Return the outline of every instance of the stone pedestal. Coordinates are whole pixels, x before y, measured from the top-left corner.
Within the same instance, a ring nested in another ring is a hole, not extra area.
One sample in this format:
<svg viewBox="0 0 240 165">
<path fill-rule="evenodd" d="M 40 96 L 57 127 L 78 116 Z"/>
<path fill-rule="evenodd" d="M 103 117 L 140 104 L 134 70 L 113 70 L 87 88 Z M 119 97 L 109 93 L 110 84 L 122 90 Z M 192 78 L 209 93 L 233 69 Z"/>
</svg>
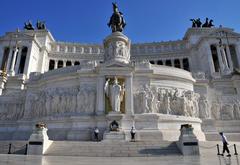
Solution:
<svg viewBox="0 0 240 165">
<path fill-rule="evenodd" d="M 114 141 L 125 140 L 125 134 L 123 130 L 122 129 L 122 119 L 124 115 L 119 112 L 111 112 L 106 116 L 107 120 L 108 128 L 106 132 L 104 133 L 103 138 L 104 141 Z M 111 123 L 115 120 L 119 125 L 119 129 L 118 127 L 117 131 L 112 131 L 110 128 Z"/>
<path fill-rule="evenodd" d="M 115 32 L 105 38 L 104 43 L 104 51 L 105 49 L 104 58 L 104 63 L 106 64 L 119 63 L 128 64 L 130 61 L 130 47 L 131 43 L 129 39 L 125 35 L 120 32 Z"/>
<path fill-rule="evenodd" d="M 27 154 L 30 155 L 40 155 L 44 154 L 49 147 L 52 143 L 51 139 L 50 141 L 47 134 L 47 130 L 49 129 L 45 128 L 36 128 L 32 134 L 29 139 L 28 150 Z"/>
<path fill-rule="evenodd" d="M 124 141 L 125 139 L 125 133 L 122 131 L 111 131 L 109 132 L 105 132 L 103 136 L 103 140 L 106 141 Z"/>
<path fill-rule="evenodd" d="M 112 112 L 114 111 L 110 112 L 109 113 L 106 117 L 107 121 L 107 125 L 109 126 L 108 129 L 108 131 L 110 131 L 109 127 L 110 128 L 111 121 L 112 122 L 115 120 L 119 125 L 119 130 L 122 130 L 122 119 L 124 116 L 125 115 L 120 112 Z"/>
<path fill-rule="evenodd" d="M 183 155 L 199 155 L 199 145 L 198 140 L 194 134 L 193 133 L 193 127 L 192 129 L 191 125 L 185 124 L 187 125 L 182 125 L 181 132 L 181 136 L 180 134 L 179 141 L 177 143 L 178 147 Z"/>
</svg>

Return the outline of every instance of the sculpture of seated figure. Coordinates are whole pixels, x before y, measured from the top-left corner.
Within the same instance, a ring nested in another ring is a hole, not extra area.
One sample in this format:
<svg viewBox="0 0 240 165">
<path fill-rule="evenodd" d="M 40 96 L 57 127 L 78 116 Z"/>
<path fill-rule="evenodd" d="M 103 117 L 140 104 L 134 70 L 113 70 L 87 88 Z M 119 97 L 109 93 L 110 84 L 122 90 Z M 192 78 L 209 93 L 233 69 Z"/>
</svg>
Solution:
<svg viewBox="0 0 240 165">
<path fill-rule="evenodd" d="M 119 125 L 117 121 L 115 119 L 112 123 L 111 121 L 110 127 L 110 131 L 119 131 Z"/>
</svg>

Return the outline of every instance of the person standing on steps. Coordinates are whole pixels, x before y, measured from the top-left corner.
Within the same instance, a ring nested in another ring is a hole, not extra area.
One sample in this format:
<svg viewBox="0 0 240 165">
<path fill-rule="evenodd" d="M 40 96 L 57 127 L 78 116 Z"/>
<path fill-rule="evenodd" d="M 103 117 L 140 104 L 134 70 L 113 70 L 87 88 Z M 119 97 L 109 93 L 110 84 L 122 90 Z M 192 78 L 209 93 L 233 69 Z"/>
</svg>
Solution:
<svg viewBox="0 0 240 165">
<path fill-rule="evenodd" d="M 222 139 L 223 146 L 223 150 L 221 155 L 224 156 L 225 151 L 227 151 L 228 155 L 226 156 L 230 157 L 231 157 L 231 156 L 228 146 L 228 142 L 226 136 L 222 133 L 224 132 L 221 132 L 219 133 Z"/>
<path fill-rule="evenodd" d="M 94 133 L 94 137 L 96 141 L 99 141 L 99 129 L 96 127 L 95 126 Z"/>
<path fill-rule="evenodd" d="M 135 137 L 136 131 L 134 127 L 132 126 L 130 133 L 131 135 L 131 141 L 135 141 Z"/>
</svg>

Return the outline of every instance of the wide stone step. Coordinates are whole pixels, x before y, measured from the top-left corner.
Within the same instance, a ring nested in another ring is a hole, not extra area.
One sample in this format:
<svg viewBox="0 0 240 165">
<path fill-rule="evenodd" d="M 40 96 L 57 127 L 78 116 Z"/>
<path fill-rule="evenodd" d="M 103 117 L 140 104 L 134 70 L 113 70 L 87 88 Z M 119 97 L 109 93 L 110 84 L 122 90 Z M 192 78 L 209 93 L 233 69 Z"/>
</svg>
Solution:
<svg viewBox="0 0 240 165">
<path fill-rule="evenodd" d="M 117 156 L 121 157 L 136 156 L 152 156 L 176 154 L 180 154 L 180 153 L 175 143 L 169 142 L 115 142 L 82 142 L 60 141 L 54 141 L 53 143 L 45 154 L 46 155 L 70 156 L 90 156 L 109 157 L 113 157 Z"/>
<path fill-rule="evenodd" d="M 210 133 L 212 132 L 207 132 L 206 134 L 205 132 L 206 140 L 211 141 L 221 141 L 221 137 L 220 137 L 218 132 Z M 240 141 L 240 133 L 224 133 L 228 140 L 229 141 Z"/>
<path fill-rule="evenodd" d="M 11 143 L 11 148 L 10 153 L 13 154 L 25 154 L 25 152 L 27 141 L 0 141 L 0 154 L 8 154 L 10 145 Z"/>
</svg>

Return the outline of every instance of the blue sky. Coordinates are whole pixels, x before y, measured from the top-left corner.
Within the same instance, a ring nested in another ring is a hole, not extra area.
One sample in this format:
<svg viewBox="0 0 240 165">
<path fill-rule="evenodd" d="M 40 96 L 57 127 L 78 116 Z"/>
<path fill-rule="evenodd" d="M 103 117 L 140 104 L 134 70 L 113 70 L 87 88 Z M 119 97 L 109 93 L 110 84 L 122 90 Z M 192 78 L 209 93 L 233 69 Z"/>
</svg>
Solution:
<svg viewBox="0 0 240 165">
<path fill-rule="evenodd" d="M 57 41 L 89 43 L 102 43 L 102 40 L 112 31 L 106 26 L 112 13 L 112 3 L 113 1 L 118 3 L 119 9 L 123 13 L 127 23 L 124 33 L 135 43 L 150 42 L 155 42 L 182 39 L 188 27 L 191 27 L 190 18 L 201 18 L 202 22 L 208 17 L 214 20 L 214 24 L 218 27 L 220 25 L 233 28 L 238 32 L 240 32 L 240 13 L 239 9 L 240 5 L 240 0 L 66 0 L 0 0 L 0 35 L 2 35 L 6 32 L 15 30 L 18 28 L 23 29 L 23 23 L 29 19 L 35 24 L 38 19 L 46 21 L 47 27 Z"/>
</svg>

